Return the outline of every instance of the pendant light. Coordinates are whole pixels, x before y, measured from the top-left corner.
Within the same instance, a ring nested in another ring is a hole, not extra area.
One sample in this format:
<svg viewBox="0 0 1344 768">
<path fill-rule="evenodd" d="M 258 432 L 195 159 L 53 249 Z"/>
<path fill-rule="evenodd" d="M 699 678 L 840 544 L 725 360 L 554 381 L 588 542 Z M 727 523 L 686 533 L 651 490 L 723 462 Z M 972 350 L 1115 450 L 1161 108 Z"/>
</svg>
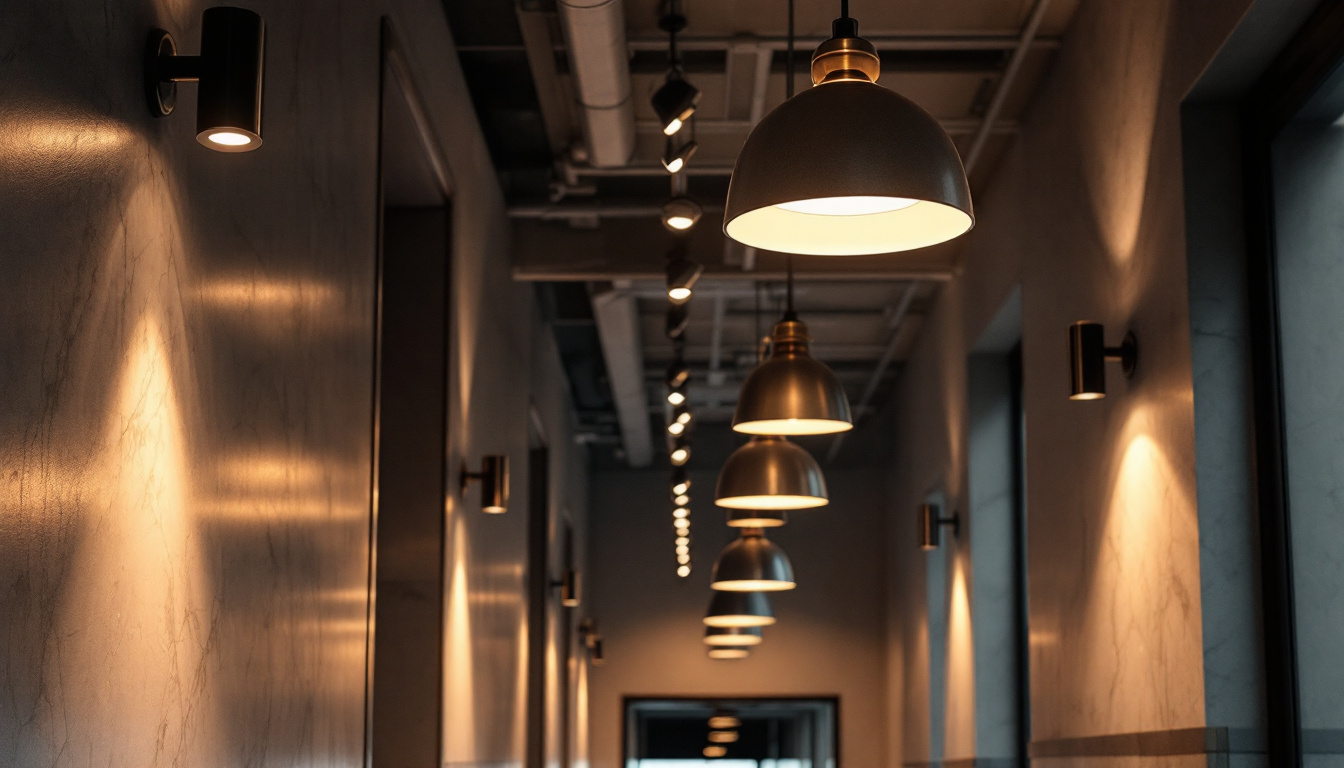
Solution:
<svg viewBox="0 0 1344 768">
<path fill-rule="evenodd" d="M 725 627 L 768 626 L 776 623 L 768 597 L 764 592 L 743 592 L 715 591 L 703 621 L 706 626 L 717 627 Z"/>
<path fill-rule="evenodd" d="M 715 730 L 732 729 L 740 727 L 742 722 L 739 718 L 733 715 L 724 713 L 720 711 L 711 716 L 707 723 L 708 727 Z"/>
<path fill-rule="evenodd" d="M 753 592 L 781 591 L 794 589 L 796 584 L 791 563 L 783 550 L 765 538 L 762 529 L 743 529 L 740 537 L 722 551 L 713 568 L 711 588 L 718 591 Z"/>
<path fill-rule="evenodd" d="M 728 513 L 726 523 L 729 527 L 740 528 L 766 528 L 781 527 L 787 524 L 787 514 L 785 510 L 731 509 Z"/>
<path fill-rule="evenodd" d="M 841 17 L 833 22 L 833 36 L 815 50 L 810 68 L 814 87 L 793 97 L 791 67 L 786 81 L 789 98 L 755 126 L 739 154 L 730 181 L 724 216 L 724 234 L 745 245 L 779 252 L 815 255 L 859 255 L 904 251 L 948 241 L 969 231 L 974 222 L 969 186 L 956 147 L 934 117 L 907 98 L 876 84 L 881 68 L 875 46 L 858 36 L 858 23 L 848 15 L 848 0 L 841 0 Z"/>
<path fill-rule="evenodd" d="M 780 510 L 814 508 L 828 504 L 825 482 L 820 468 L 814 458 L 804 449 L 782 437 L 770 436 L 756 436 L 739 448 L 728 458 L 719 474 L 715 501 L 716 505 L 732 509 L 759 510 Z"/>
<path fill-rule="evenodd" d="M 757 645 L 763 642 L 762 628 L 758 627 L 705 627 L 704 643 L 713 646 L 734 646 L 739 647 Z"/>
<path fill-rule="evenodd" d="M 749 657 L 749 649 L 745 647 L 723 646 L 714 646 L 709 649 L 707 654 L 710 659 L 719 660 L 737 660 Z M 714 747 L 707 747 L 706 750 L 711 749 Z"/>
<path fill-rule="evenodd" d="M 787 268 L 787 308 L 783 318 L 773 329 L 770 357 L 754 369 L 742 386 L 733 419 L 733 430 L 748 434 L 772 436 L 830 434 L 853 429 L 853 422 L 847 397 L 840 382 L 828 367 L 811 357 L 808 349 L 811 339 L 805 324 L 801 322 L 793 308 L 793 274 L 791 258 Z"/>
</svg>

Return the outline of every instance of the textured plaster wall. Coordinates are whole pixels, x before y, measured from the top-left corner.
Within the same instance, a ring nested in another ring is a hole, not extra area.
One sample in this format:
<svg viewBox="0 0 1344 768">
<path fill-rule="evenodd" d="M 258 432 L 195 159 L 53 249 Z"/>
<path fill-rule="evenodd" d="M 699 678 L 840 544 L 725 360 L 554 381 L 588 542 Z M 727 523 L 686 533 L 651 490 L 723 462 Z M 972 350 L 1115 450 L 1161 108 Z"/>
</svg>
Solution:
<svg viewBox="0 0 1344 768">
<path fill-rule="evenodd" d="M 765 641 L 745 660 L 717 661 L 706 658 L 701 619 L 711 596 L 709 585 L 713 562 L 733 535 L 724 523 L 724 511 L 711 503 L 716 471 L 692 471 L 692 575 L 686 579 L 676 577 L 667 471 L 602 472 L 592 475 L 590 604 L 583 609 L 597 619 L 605 641 L 606 664 L 590 670 L 593 768 L 622 768 L 622 696 L 840 696 L 841 763 L 849 768 L 877 768 L 888 765 L 884 751 L 884 635 L 881 486 L 873 470 L 827 471 L 831 505 L 820 509 L 790 513 L 789 524 L 769 534 L 791 557 L 799 588 L 771 598 L 778 624 L 765 630 Z"/>
<path fill-rule="evenodd" d="M 977 201 L 978 225 L 961 246 L 962 273 L 946 287 L 901 377 L 889 493 L 891 508 L 891 667 L 905 670 L 890 694 L 891 748 L 903 763 L 929 759 L 929 673 L 947 679 L 943 740 L 946 759 L 973 757 L 975 679 L 968 665 L 996 663 L 961 650 L 974 644 L 974 626 L 950 621 L 944 669 L 925 671 L 930 657 L 923 566 L 902 534 L 917 505 L 932 488 L 945 488 L 952 508 L 967 504 L 967 359 L 974 345 L 1015 289 L 1021 288 L 1026 449 L 1032 736 L 1037 741 L 1205 726 L 1199 520 L 1196 513 L 1194 414 L 1182 194 L 1179 104 L 1248 4 L 1138 0 L 1082 3 L 1049 75 L 1024 121 L 1022 134 Z M 1139 336 L 1139 368 L 1131 381 L 1108 365 L 1108 399 L 1097 403 L 1068 401 L 1066 326 L 1083 318 L 1103 322 L 1113 344 L 1130 328 Z M 977 529 L 972 524 L 955 547 L 949 574 L 974 570 Z M 1192 758 L 1164 758 L 1169 764 L 1204 763 Z"/>
<path fill-rule="evenodd" d="M 557 362 L 539 338 L 529 291 L 508 280 L 508 222 L 438 2 L 249 2 L 267 19 L 268 43 L 263 148 L 247 155 L 207 152 L 194 141 L 194 86 L 183 86 L 178 115 L 152 120 L 141 95 L 141 47 L 151 25 L 170 29 L 184 53 L 198 50 L 200 1 L 91 3 L 63 0 L 0 5 L 0 255 L 6 278 L 0 285 L 0 658 L 0 765 L 354 765 L 362 763 L 367 622 L 380 22 L 390 15 L 455 186 L 450 470 L 485 453 L 508 453 L 524 469 L 531 388 L 555 389 Z M 450 763 L 512 765 L 522 760 L 526 471 L 514 471 L 515 514 L 486 518 L 469 505 L 449 504 L 446 756 Z M 555 449 L 557 502 L 581 512 L 584 488 L 562 409 L 549 399 L 539 410 Z"/>
</svg>

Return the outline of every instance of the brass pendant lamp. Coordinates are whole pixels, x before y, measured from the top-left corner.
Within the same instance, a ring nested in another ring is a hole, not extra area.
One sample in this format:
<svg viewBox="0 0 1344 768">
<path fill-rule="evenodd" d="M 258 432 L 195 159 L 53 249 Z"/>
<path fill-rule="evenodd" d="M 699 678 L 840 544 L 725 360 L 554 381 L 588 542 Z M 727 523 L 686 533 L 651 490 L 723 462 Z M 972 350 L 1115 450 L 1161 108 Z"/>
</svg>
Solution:
<svg viewBox="0 0 1344 768">
<path fill-rule="evenodd" d="M 788 265 L 787 308 L 783 318 L 774 328 L 769 358 L 754 369 L 743 384 L 735 410 L 732 426 L 735 431 L 748 434 L 770 436 L 830 434 L 853 429 L 853 420 L 845 391 L 833 371 L 809 354 L 810 334 L 793 309 L 793 275 L 791 258 Z"/>
<path fill-rule="evenodd" d="M 706 627 L 703 640 L 705 644 L 712 646 L 726 646 L 741 647 L 759 645 L 763 640 L 762 627 L 757 626 L 753 627 Z"/>
<path fill-rule="evenodd" d="M 814 508 L 828 504 L 827 491 L 821 469 L 809 452 L 780 436 L 756 436 L 735 451 L 725 463 L 718 477 L 715 502 L 717 506 L 740 510 L 781 510 Z"/>
<path fill-rule="evenodd" d="M 860 255 L 906 251 L 947 241 L 966 233 L 974 223 L 969 185 L 955 145 L 933 116 L 907 98 L 877 84 L 881 63 L 873 45 L 858 35 L 858 23 L 848 15 L 848 0 L 841 0 L 841 17 L 833 22 L 833 36 L 816 49 L 810 66 L 814 87 L 792 96 L 792 67 L 787 78 L 788 99 L 756 125 L 739 154 L 730 181 L 724 216 L 724 234 L 745 245 L 779 252 L 815 255 Z"/>
<path fill-rule="evenodd" d="M 762 529 L 742 529 L 741 537 L 725 548 L 714 565 L 711 586 L 715 591 L 756 592 L 782 591 L 797 588 L 791 563 L 783 550 L 765 538 Z"/>
<path fill-rule="evenodd" d="M 741 592 L 715 591 L 703 621 L 706 626 L 717 627 L 725 627 L 768 626 L 777 623 L 767 595 L 761 592 Z"/>
</svg>

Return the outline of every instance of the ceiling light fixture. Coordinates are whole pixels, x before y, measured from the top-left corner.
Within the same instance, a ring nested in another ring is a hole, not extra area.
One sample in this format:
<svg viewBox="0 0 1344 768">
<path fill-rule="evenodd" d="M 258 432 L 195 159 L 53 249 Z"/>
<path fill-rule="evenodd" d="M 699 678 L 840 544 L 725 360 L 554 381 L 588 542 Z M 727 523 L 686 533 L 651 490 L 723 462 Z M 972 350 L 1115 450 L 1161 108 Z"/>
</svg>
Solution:
<svg viewBox="0 0 1344 768">
<path fill-rule="evenodd" d="M 675 361 L 669 365 L 665 377 L 665 383 L 670 390 L 684 385 L 689 379 L 690 373 L 690 369 L 686 362 L 681 358 L 681 351 L 678 349 L 678 356 Z"/>
<path fill-rule="evenodd" d="M 679 341 L 683 338 L 689 322 L 689 316 L 686 304 L 675 304 L 668 307 L 665 326 L 665 332 L 669 339 Z M 673 406 L 681 403 L 672 402 Z"/>
<path fill-rule="evenodd" d="M 793 97 L 791 64 L 786 79 L 787 100 L 756 125 L 739 154 L 730 181 L 724 217 L 724 234 L 745 245 L 779 252 L 818 255 L 855 255 L 888 253 L 919 248 L 950 240 L 967 232 L 974 222 L 969 186 L 956 147 L 934 117 L 910 100 L 877 84 L 881 64 L 874 45 L 858 36 L 858 23 L 848 15 L 848 0 L 841 0 L 841 17 L 833 22 L 833 36 L 816 49 L 811 64 L 813 87 Z"/>
<path fill-rule="evenodd" d="M 776 620 L 767 595 L 762 592 L 749 592 L 715 591 L 702 622 L 707 626 L 722 627 L 743 626 L 767 626 L 775 624 Z"/>
<path fill-rule="evenodd" d="M 745 658 L 749 656 L 749 650 L 744 647 L 719 646 L 708 649 L 708 658 L 718 660 L 733 660 Z M 722 747 L 708 747 L 705 749 L 722 749 Z M 717 756 L 721 756 L 727 751 L 725 750 Z"/>
<path fill-rule="evenodd" d="M 726 755 L 726 747 L 719 745 L 710 745 L 705 747 L 702 751 L 703 756 L 707 758 L 720 758 Z M 714 651 L 710 650 L 711 658 L 739 658 L 735 656 L 713 656 Z"/>
<path fill-rule="evenodd" d="M 659 19 L 658 27 L 669 34 L 668 70 L 664 84 L 656 91 L 651 100 L 652 107 L 658 117 L 663 133 L 668 136 L 676 134 L 694 113 L 701 97 L 699 90 L 684 80 L 676 47 L 676 36 L 687 26 L 687 19 L 679 11 L 678 3 L 673 2 L 670 6 L 670 12 Z"/>
<path fill-rule="evenodd" d="M 175 106 L 177 82 L 198 82 L 197 101 L 197 141 L 205 147 L 222 152 L 247 152 L 261 147 L 261 114 L 264 70 L 265 26 L 262 17 L 250 10 L 232 7 L 214 7 L 204 10 L 202 17 L 201 52 L 199 56 L 178 56 L 174 38 L 165 30 L 155 29 L 150 32 L 145 61 L 145 89 L 151 113 L 160 118 L 171 114 Z"/>
<path fill-rule="evenodd" d="M 764 641 L 761 627 L 720 627 L 706 626 L 703 640 L 705 644 L 715 646 L 748 646 L 759 645 Z"/>
<path fill-rule="evenodd" d="M 698 149 L 698 143 L 693 139 L 674 149 L 673 140 L 669 136 L 667 140 L 662 162 L 668 172 L 674 174 L 681 172 Z"/>
<path fill-rule="evenodd" d="M 662 208 L 662 222 L 667 229 L 677 233 L 684 232 L 695 226 L 703 215 L 703 208 L 698 202 L 688 196 L 676 196 L 665 202 Z"/>
<path fill-rule="evenodd" d="M 708 727 L 715 730 L 734 729 L 740 727 L 742 723 L 740 719 L 731 715 L 716 714 L 708 720 Z"/>
<path fill-rule="evenodd" d="M 784 526 L 787 522 L 787 514 L 784 510 L 736 509 L 732 509 L 728 512 L 726 524 L 730 527 L 739 528 L 770 528 Z"/>
<path fill-rule="evenodd" d="M 736 731 L 726 730 L 712 731 L 708 733 L 708 741 L 717 744 L 726 744 L 738 742 L 739 735 Z"/>
<path fill-rule="evenodd" d="M 828 504 L 827 491 L 821 469 L 809 452 L 782 437 L 770 436 L 756 436 L 732 453 L 718 475 L 715 504 L 729 509 L 762 510 L 780 510 L 814 508 Z"/>
<path fill-rule="evenodd" d="M 683 466 L 689 461 L 691 450 L 690 442 L 685 436 L 681 436 L 674 439 L 672 447 L 669 456 L 671 463 L 675 466 Z"/>
<path fill-rule="evenodd" d="M 1071 389 L 1070 400 L 1096 400 L 1106 397 L 1105 362 L 1109 360 L 1121 362 L 1123 374 L 1127 377 L 1133 376 L 1137 360 L 1137 344 L 1135 335 L 1131 332 L 1126 333 L 1119 348 L 1105 346 L 1103 325 L 1093 322 L 1081 321 L 1069 326 Z"/>
<path fill-rule="evenodd" d="M 930 551 L 941 547 L 941 527 L 948 527 L 952 529 L 954 537 L 959 535 L 960 520 L 957 512 L 946 518 L 940 516 L 940 509 L 936 504 L 921 504 L 919 511 L 920 537 L 920 548 L 925 551 Z"/>
<path fill-rule="evenodd" d="M 669 300 L 675 304 L 685 304 L 692 296 L 694 286 L 703 271 L 703 265 L 685 256 L 685 246 L 680 246 L 669 255 L 665 271 L 667 294 Z"/>
<path fill-rule="evenodd" d="M 509 464 L 507 455 L 487 455 L 482 457 L 480 472 L 470 472 L 464 462 L 460 476 L 460 495 L 465 496 L 471 481 L 482 481 L 482 495 L 481 510 L 488 514 L 501 514 L 507 511 L 509 492 Z"/>
<path fill-rule="evenodd" d="M 775 325 L 771 340 L 769 358 L 755 368 L 742 386 L 731 426 L 736 431 L 752 435 L 773 436 L 829 434 L 853 429 L 853 421 L 846 393 L 834 373 L 809 353 L 810 335 L 805 324 L 800 321 L 793 305 L 793 273 L 791 257 L 787 267 L 787 298 L 786 311 L 781 321 Z"/>
<path fill-rule="evenodd" d="M 796 583 L 792 567 L 788 557 L 783 550 L 765 538 L 763 530 L 755 527 L 741 530 L 741 536 L 722 551 L 713 568 L 711 588 L 720 591 L 754 592 L 794 590 Z"/>
</svg>

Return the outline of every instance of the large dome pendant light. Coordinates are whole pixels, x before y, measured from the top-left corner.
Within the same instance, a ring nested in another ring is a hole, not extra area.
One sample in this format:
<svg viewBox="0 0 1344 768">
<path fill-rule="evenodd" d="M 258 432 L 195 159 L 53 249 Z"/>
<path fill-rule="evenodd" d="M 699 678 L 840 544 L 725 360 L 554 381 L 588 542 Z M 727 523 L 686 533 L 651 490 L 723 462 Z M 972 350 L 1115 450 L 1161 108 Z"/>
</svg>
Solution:
<svg viewBox="0 0 1344 768">
<path fill-rule="evenodd" d="M 792 67 L 787 78 L 789 98 L 756 125 L 739 154 L 730 181 L 724 216 L 724 234 L 745 245 L 779 252 L 814 255 L 861 255 L 906 251 L 947 241 L 966 233 L 974 224 L 970 189 L 955 145 L 933 116 L 905 97 L 876 84 L 881 68 L 875 46 L 858 36 L 858 23 L 848 16 L 848 0 L 841 0 L 841 17 L 833 22 L 833 37 L 816 49 L 810 66 L 814 87 L 792 97 Z"/>
<path fill-rule="evenodd" d="M 788 264 L 787 307 L 784 317 L 775 327 L 772 335 L 770 357 L 754 369 L 742 386 L 733 419 L 732 428 L 739 433 L 768 436 L 832 434 L 853 429 L 853 421 L 847 397 L 840 382 L 829 368 L 810 356 L 808 349 L 811 338 L 805 324 L 801 322 L 793 308 L 793 275 L 791 258 Z"/>
<path fill-rule="evenodd" d="M 824 478 L 817 462 L 806 450 L 781 437 L 773 436 L 756 436 L 735 451 L 725 463 L 718 477 L 715 502 L 717 506 L 738 510 L 781 510 L 815 508 L 829 504 Z"/>
<path fill-rule="evenodd" d="M 711 588 L 718 591 L 747 592 L 762 592 L 790 590 L 796 588 L 792 566 L 784 551 L 765 538 L 762 529 L 749 528 L 743 529 L 739 538 L 722 551 L 713 568 Z"/>
</svg>

